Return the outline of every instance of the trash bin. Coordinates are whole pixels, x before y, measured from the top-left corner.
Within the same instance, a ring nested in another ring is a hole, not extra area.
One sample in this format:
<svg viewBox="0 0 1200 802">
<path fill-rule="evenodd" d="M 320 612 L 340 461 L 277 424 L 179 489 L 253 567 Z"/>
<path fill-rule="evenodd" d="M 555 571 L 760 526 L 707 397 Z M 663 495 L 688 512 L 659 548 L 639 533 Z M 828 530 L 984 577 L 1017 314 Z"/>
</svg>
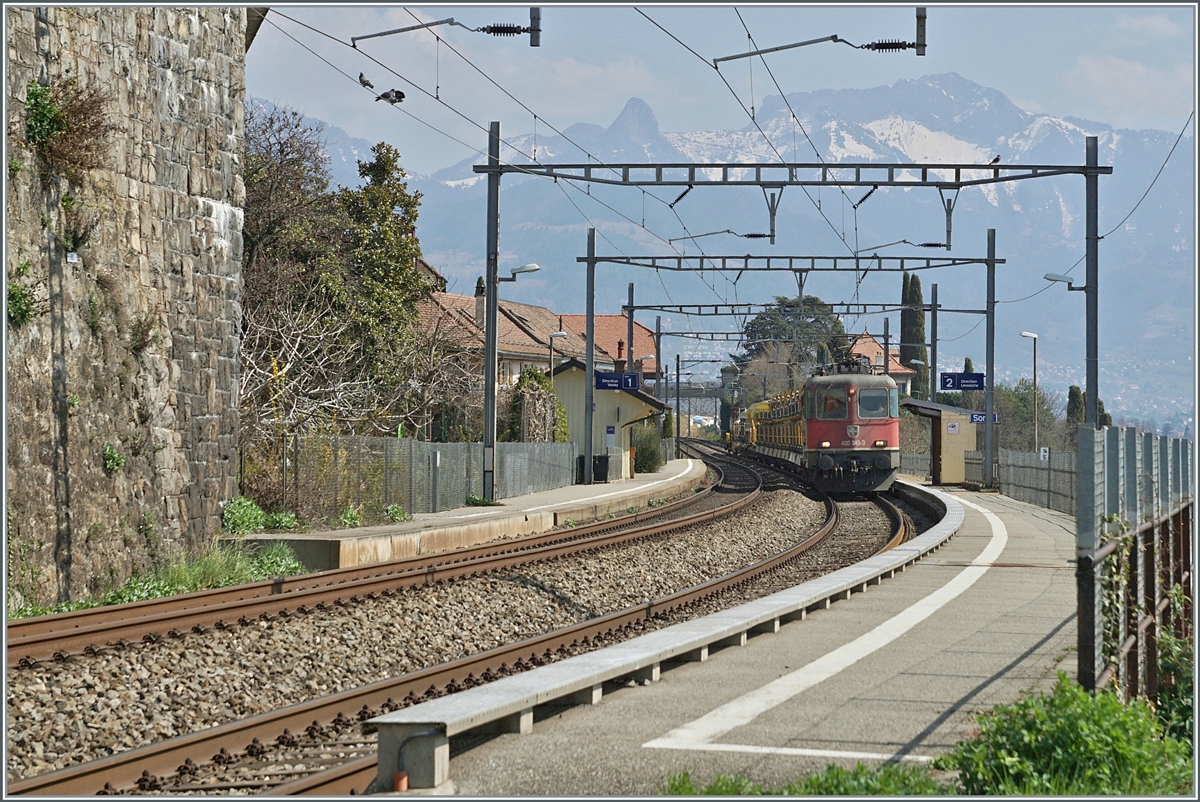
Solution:
<svg viewBox="0 0 1200 802">
<path fill-rule="evenodd" d="M 604 455 L 593 455 L 593 464 L 592 475 L 593 483 L 608 483 L 609 459 L 607 454 Z M 581 484 L 585 482 L 584 470 L 585 464 L 585 455 L 578 455 L 576 463 L 576 483 Z"/>
<path fill-rule="evenodd" d="M 609 456 L 606 454 L 602 455 L 593 455 L 593 483 L 607 483 L 609 472 Z"/>
</svg>

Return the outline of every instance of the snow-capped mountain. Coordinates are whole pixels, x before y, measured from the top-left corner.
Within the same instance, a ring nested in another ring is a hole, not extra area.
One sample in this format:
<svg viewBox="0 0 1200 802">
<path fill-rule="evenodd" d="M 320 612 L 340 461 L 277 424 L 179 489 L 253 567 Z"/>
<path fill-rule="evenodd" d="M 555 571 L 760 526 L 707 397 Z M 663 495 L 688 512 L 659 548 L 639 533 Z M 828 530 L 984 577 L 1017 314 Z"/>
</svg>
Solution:
<svg viewBox="0 0 1200 802">
<path fill-rule="evenodd" d="M 1194 138 L 1186 137 L 1135 214 L 1117 227 L 1146 191 L 1178 135 L 1159 130 L 1118 130 L 1098 122 L 1023 112 L 1001 93 L 948 73 L 862 90 L 825 90 L 766 98 L 754 122 L 739 130 L 661 132 L 651 107 L 633 97 L 609 127 L 576 123 L 555 136 L 505 133 L 501 159 L 510 163 L 678 163 L 765 162 L 988 163 L 998 155 L 1003 164 L 1083 165 L 1086 135 L 1098 136 L 1100 163 L 1115 169 L 1100 179 L 1100 234 L 1109 233 L 1100 248 L 1100 322 L 1104 369 L 1119 372 L 1100 386 L 1109 410 L 1136 415 L 1154 373 L 1176 376 L 1157 390 L 1191 412 L 1194 322 Z M 903 244 L 947 241 L 943 199 L 934 188 L 888 188 L 786 187 L 779 202 L 776 245 L 719 232 L 765 232 L 770 224 L 766 202 L 760 189 L 699 187 L 681 199 L 679 187 L 619 188 L 508 175 L 502 179 L 501 266 L 531 261 L 553 268 L 504 287 L 507 296 L 575 313 L 583 309 L 581 257 L 589 224 L 599 230 L 598 252 L 610 255 L 830 255 L 943 256 L 947 253 Z M 997 269 L 997 363 L 1022 375 L 1029 345 L 1017 336 L 1024 327 L 1040 333 L 1039 377 L 1056 377 L 1060 385 L 1083 384 L 1083 296 L 1046 283 L 1043 273 L 1071 273 L 1083 285 L 1084 180 L 1076 175 L 968 187 L 958 193 L 952 216 L 952 257 L 984 257 L 987 229 L 997 230 L 997 255 L 1007 261 Z M 483 271 L 485 239 L 485 181 L 471 169 L 478 156 L 411 182 L 423 195 L 419 231 L 425 258 L 464 293 Z M 601 265 L 596 310 L 614 314 L 625 301 L 627 283 L 635 282 L 638 304 L 761 302 L 797 292 L 796 282 L 784 273 L 686 274 Z M 849 271 L 850 275 L 811 273 L 804 290 L 827 301 L 897 302 L 901 291 L 899 275 Z M 936 281 L 944 308 L 969 309 L 985 306 L 983 266 L 923 272 L 926 301 Z M 960 368 L 963 355 L 983 364 L 983 329 L 976 316 L 943 315 L 940 369 Z M 734 320 L 663 315 L 664 330 L 737 328 Z M 878 317 L 846 320 L 855 328 L 881 329 Z M 653 326 L 653 312 L 638 318 Z M 341 147 L 330 138 L 331 157 Z M 1169 366 L 1151 371 L 1152 361 Z"/>
</svg>

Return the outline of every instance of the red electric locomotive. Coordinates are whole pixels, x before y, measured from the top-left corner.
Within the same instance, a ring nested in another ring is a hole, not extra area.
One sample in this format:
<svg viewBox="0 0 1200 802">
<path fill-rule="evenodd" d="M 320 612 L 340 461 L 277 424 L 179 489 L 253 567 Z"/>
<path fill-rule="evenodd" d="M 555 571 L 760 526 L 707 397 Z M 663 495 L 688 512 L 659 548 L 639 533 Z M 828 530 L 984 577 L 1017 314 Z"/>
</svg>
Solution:
<svg viewBox="0 0 1200 802">
<path fill-rule="evenodd" d="M 798 389 L 752 406 L 747 412 L 747 427 L 735 435 L 741 446 L 770 458 L 784 460 L 798 466 L 809 483 L 821 490 L 834 493 L 875 492 L 889 489 L 900 468 L 898 390 L 895 381 L 888 375 L 876 375 L 866 361 L 852 361 L 822 366 Z"/>
<path fill-rule="evenodd" d="M 830 492 L 871 492 L 888 490 L 900 468 L 898 388 L 891 376 L 872 374 L 868 366 L 844 365 L 829 366 L 828 372 L 810 377 L 804 386 L 804 467 L 809 481 L 818 488 Z"/>
</svg>

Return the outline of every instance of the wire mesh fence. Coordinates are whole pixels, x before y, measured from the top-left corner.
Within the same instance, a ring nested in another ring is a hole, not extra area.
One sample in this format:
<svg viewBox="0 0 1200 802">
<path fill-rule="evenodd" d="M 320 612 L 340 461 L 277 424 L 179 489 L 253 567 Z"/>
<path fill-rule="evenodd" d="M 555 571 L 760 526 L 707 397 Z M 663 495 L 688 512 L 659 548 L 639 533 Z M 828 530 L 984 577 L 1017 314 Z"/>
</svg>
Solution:
<svg viewBox="0 0 1200 802">
<path fill-rule="evenodd" d="M 999 448 L 999 467 L 998 476 L 1001 489 L 1004 494 L 1015 499 L 1071 515 L 1075 514 L 1077 478 L 1077 455 L 1072 452 L 1048 452 L 1048 459 L 1043 461 L 1038 453 L 1013 451 Z"/>
<path fill-rule="evenodd" d="M 407 513 L 435 512 L 464 506 L 470 496 L 480 497 L 483 493 L 483 456 L 481 443 L 433 443 L 386 437 L 344 436 L 296 436 L 289 439 L 283 457 L 282 474 L 289 505 L 300 516 L 311 521 L 334 522 L 351 508 L 363 524 L 385 520 L 388 506 L 399 503 Z M 570 443 L 497 443 L 495 496 L 496 500 L 565 486 L 574 483 L 576 447 Z"/>
</svg>

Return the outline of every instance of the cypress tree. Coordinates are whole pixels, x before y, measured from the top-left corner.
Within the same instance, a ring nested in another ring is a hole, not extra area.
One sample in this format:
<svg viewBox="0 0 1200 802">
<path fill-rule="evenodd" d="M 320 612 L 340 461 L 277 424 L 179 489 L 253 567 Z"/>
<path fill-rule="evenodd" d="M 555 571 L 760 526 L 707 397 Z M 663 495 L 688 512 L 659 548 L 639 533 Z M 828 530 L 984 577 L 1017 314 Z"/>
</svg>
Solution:
<svg viewBox="0 0 1200 802">
<path fill-rule="evenodd" d="M 913 341 L 911 337 L 912 331 L 912 312 L 907 305 L 911 303 L 911 279 L 909 274 L 906 270 L 902 275 L 902 290 L 900 318 L 899 360 L 902 365 L 906 365 L 914 357 L 911 346 L 906 344 Z"/>
<path fill-rule="evenodd" d="M 910 359 L 916 359 L 926 364 L 915 366 L 917 373 L 914 388 L 922 398 L 929 399 L 929 380 L 931 368 L 928 364 L 927 348 L 923 345 L 925 341 L 925 315 L 923 309 L 912 309 L 910 313 L 910 330 L 905 340 L 915 344 L 910 347 Z M 909 284 L 909 303 L 916 305 L 923 305 L 923 296 L 919 276 L 913 275 Z"/>
</svg>

